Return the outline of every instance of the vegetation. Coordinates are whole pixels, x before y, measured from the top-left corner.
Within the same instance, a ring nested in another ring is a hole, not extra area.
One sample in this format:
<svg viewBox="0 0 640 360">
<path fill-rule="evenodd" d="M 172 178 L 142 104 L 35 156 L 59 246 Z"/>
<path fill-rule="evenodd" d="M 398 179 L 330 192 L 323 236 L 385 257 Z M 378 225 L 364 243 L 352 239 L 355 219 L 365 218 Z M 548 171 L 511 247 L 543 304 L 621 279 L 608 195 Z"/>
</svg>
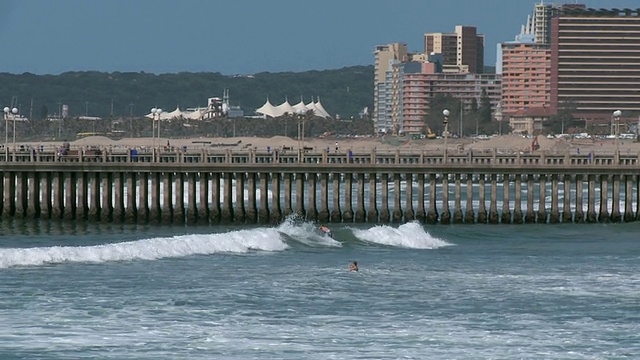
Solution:
<svg viewBox="0 0 640 360">
<path fill-rule="evenodd" d="M 460 128 L 463 136 L 484 134 L 489 135 L 501 132 L 506 133 L 511 131 L 507 121 L 503 121 L 504 125 L 493 119 L 491 115 L 492 109 L 487 93 L 483 91 L 480 104 L 474 99 L 471 104 L 470 109 L 462 109 L 461 101 L 447 94 L 438 94 L 431 99 L 431 111 L 425 118 L 425 125 L 424 134 L 428 133 L 426 127 L 428 127 L 434 132 L 440 134 L 444 131 L 443 114 L 445 108 L 451 112 L 448 118 L 448 129 L 451 134 L 460 135 Z"/>
<path fill-rule="evenodd" d="M 361 118 L 340 121 L 315 117 L 311 114 L 307 114 L 303 121 L 296 116 L 285 116 L 275 119 L 234 118 L 210 120 L 197 120 L 181 119 L 165 120 L 161 121 L 161 136 L 174 138 L 201 137 L 262 136 L 267 137 L 280 135 L 294 138 L 298 137 L 298 125 L 306 137 L 316 137 L 324 135 L 342 135 L 346 136 L 361 135 L 368 135 L 373 133 L 373 122 L 367 118 Z M 90 120 L 76 117 L 59 121 L 36 120 L 27 122 L 16 121 L 16 127 L 17 141 L 61 140 L 74 140 L 79 137 L 94 135 L 101 135 L 113 138 L 130 137 L 152 137 L 153 126 L 152 119 L 144 117 L 138 118 L 125 118 Z M 13 124 L 10 120 L 8 134 L 10 141 L 13 137 Z M 5 121 L 0 123 L 0 133 L 5 134 Z M 304 131 L 302 126 L 304 122 Z"/>
<path fill-rule="evenodd" d="M 586 132 L 584 121 L 579 119 L 574 118 L 573 114 L 576 110 L 577 106 L 575 102 L 571 101 L 560 104 L 557 114 L 551 116 L 546 124 L 546 132 L 553 134 L 563 134 L 568 132 L 573 133 Z"/>
<path fill-rule="evenodd" d="M 76 117 L 85 115 L 105 118 L 132 117 L 141 117 L 155 106 L 172 112 L 178 105 L 182 108 L 206 106 L 208 97 L 222 97 L 224 89 L 229 89 L 231 106 L 240 106 L 249 116 L 268 99 L 275 105 L 282 103 L 287 97 L 292 104 L 297 103 L 303 95 L 305 103 L 319 96 L 324 106 L 331 115 L 347 119 L 357 115 L 365 107 L 373 108 L 373 66 L 353 66 L 335 70 L 276 73 L 267 72 L 249 75 L 224 76 L 218 73 L 200 73 L 154 74 L 142 72 L 69 72 L 58 75 L 10 74 L 0 72 L 0 106 L 19 106 L 20 113 L 32 119 L 44 119 L 48 116 L 61 113 L 62 104 L 68 105 L 70 110 L 69 117 Z"/>
</svg>

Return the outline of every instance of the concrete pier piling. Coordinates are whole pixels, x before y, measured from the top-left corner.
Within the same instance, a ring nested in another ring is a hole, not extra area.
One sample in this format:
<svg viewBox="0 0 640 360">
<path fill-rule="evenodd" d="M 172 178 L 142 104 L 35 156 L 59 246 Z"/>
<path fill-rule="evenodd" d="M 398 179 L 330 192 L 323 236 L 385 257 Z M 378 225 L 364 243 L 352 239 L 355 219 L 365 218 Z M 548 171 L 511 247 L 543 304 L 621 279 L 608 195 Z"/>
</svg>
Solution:
<svg viewBox="0 0 640 360">
<path fill-rule="evenodd" d="M 145 172 L 139 172 L 138 175 L 138 187 L 137 185 L 138 202 L 135 215 L 138 223 L 143 224 L 147 223 L 149 220 L 149 200 L 148 198 L 150 193 L 149 190 L 149 182 L 150 174 Z"/>
<path fill-rule="evenodd" d="M 353 178 L 352 174 L 350 173 L 344 175 L 344 209 L 342 221 L 346 223 L 350 223 L 354 221 L 354 215 L 352 199 L 353 183 L 352 185 Z M 339 195 L 338 197 L 338 203 L 340 200 Z"/>
<path fill-rule="evenodd" d="M 608 175 L 600 175 L 600 196 L 601 194 L 600 203 L 600 207 L 598 217 L 598 221 L 601 223 L 607 223 L 611 222 L 611 217 L 608 208 Z"/>
<path fill-rule="evenodd" d="M 443 174 L 441 179 L 442 187 L 442 209 L 440 213 L 440 222 L 443 224 L 451 224 L 451 214 L 449 204 L 449 174 Z"/>
<path fill-rule="evenodd" d="M 377 181 L 377 177 L 376 173 L 369 173 L 369 205 L 367 213 L 367 223 L 374 223 L 378 222 L 377 198 L 377 191 L 376 187 Z M 363 195 L 364 197 L 364 192 Z"/>
<path fill-rule="evenodd" d="M 296 193 L 296 202 L 295 211 L 297 216 L 302 219 L 306 217 L 305 202 L 304 198 L 305 192 L 305 173 L 295 173 Z"/>
<path fill-rule="evenodd" d="M 497 174 L 491 174 L 490 202 L 489 214 L 488 219 L 489 224 L 499 224 L 499 218 L 497 204 L 498 191 L 497 186 Z"/>
<path fill-rule="evenodd" d="M 488 218 L 486 208 L 486 202 L 485 198 L 486 194 L 485 183 L 485 174 L 480 174 L 479 176 L 478 185 L 479 201 L 477 217 L 477 222 L 482 224 L 487 223 Z"/>
<path fill-rule="evenodd" d="M 406 187 L 405 192 L 405 196 L 406 209 L 404 212 L 404 222 L 410 222 L 415 220 L 415 214 L 413 206 L 413 185 L 414 187 L 413 179 L 413 175 L 410 173 L 406 174 L 405 175 Z"/>
<path fill-rule="evenodd" d="M 467 173 L 466 176 L 466 209 L 464 218 L 464 222 L 468 224 L 472 224 L 476 221 L 475 217 L 475 213 L 473 199 L 474 199 L 473 192 L 474 194 L 473 183 L 473 174 Z"/>
<path fill-rule="evenodd" d="M 514 195 L 515 199 L 514 201 L 513 224 L 522 224 L 524 220 L 523 216 L 522 205 L 522 174 L 515 174 Z"/>
<path fill-rule="evenodd" d="M 640 215 L 640 156 L 620 155 L 620 159 L 546 154 L 476 155 L 472 158 L 449 153 L 445 163 L 441 155 L 368 152 L 347 157 L 343 154 L 319 153 L 263 154 L 254 150 L 247 154 L 209 153 L 203 150 L 196 155 L 184 154 L 168 159 L 166 154 L 157 153 L 146 159 L 142 153 L 135 162 L 109 154 L 92 163 L 82 157 L 69 162 L 41 154 L 18 162 L 18 156 L 0 157 L 0 219 L 41 219 L 139 224 L 211 225 L 220 224 L 275 224 L 294 213 L 305 220 L 326 223 L 401 223 L 411 221 L 433 224 L 487 223 L 491 224 L 629 222 L 636 221 Z"/>
<path fill-rule="evenodd" d="M 235 203 L 233 217 L 233 221 L 238 224 L 244 224 L 246 221 L 246 212 L 244 200 L 245 200 L 245 172 L 236 172 L 235 175 Z M 290 193 L 288 197 L 286 192 L 285 192 L 285 198 L 290 201 Z M 287 184 L 285 184 L 285 190 L 287 190 Z M 289 187 L 290 187 L 290 182 L 288 183 Z M 286 210 L 286 204 L 285 207 Z"/>
<path fill-rule="evenodd" d="M 505 174 L 503 177 L 503 197 L 502 201 L 501 222 L 503 224 L 511 224 L 512 220 L 512 214 L 510 208 L 510 185 L 511 183 L 509 174 Z"/>
<path fill-rule="evenodd" d="M 248 173 L 247 176 L 247 186 L 248 190 L 247 197 L 246 220 L 247 223 L 253 224 L 258 221 L 257 202 L 257 175 L 254 173 Z M 208 211 L 208 207 L 204 209 L 201 205 L 201 211 Z M 204 189 L 205 190 L 204 191 L 208 193 L 208 189 Z M 202 195 L 203 188 L 201 192 Z M 206 216 L 202 216 L 203 218 Z"/>
</svg>

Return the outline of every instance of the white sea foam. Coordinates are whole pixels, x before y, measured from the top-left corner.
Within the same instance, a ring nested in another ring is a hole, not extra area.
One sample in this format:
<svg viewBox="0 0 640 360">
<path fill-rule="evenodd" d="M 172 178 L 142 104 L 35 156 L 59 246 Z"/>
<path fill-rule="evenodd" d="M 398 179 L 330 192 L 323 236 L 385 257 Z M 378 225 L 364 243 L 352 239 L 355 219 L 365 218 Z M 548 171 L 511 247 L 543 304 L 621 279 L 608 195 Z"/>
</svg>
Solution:
<svg viewBox="0 0 640 360">
<path fill-rule="evenodd" d="M 397 228 L 385 225 L 377 226 L 367 229 L 352 229 L 354 235 L 361 240 L 373 243 L 391 246 L 421 249 L 433 249 L 453 245 L 440 239 L 434 237 L 424 230 L 423 226 L 416 222 L 411 222 L 406 224 L 401 225 Z"/>
<path fill-rule="evenodd" d="M 316 224 L 299 220 L 296 216 L 289 216 L 285 221 L 278 226 L 277 230 L 284 234 L 285 234 L 294 239 L 307 245 L 314 246 L 323 246 L 338 247 L 343 245 L 341 243 L 326 235 L 319 232 Z"/>
<path fill-rule="evenodd" d="M 220 234 L 208 234 L 184 235 L 167 238 L 158 238 L 146 239 L 128 242 L 112 243 L 94 246 L 61 246 L 26 248 L 12 248 L 0 249 L 0 269 L 16 266 L 37 266 L 46 264 L 70 262 L 93 262 L 98 263 L 114 261 L 141 260 L 152 260 L 173 257 L 183 257 L 198 254 L 231 253 L 244 253 L 251 250 L 272 251 L 282 251 L 288 247 L 276 229 L 257 229 L 236 231 Z"/>
</svg>

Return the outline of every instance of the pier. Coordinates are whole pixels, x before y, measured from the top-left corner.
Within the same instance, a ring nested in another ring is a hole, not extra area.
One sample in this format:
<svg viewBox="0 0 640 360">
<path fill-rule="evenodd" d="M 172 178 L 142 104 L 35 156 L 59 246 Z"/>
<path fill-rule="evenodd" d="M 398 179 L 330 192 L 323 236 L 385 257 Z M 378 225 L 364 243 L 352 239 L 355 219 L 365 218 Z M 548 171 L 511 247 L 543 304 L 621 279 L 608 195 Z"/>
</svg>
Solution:
<svg viewBox="0 0 640 360">
<path fill-rule="evenodd" d="M 477 153 L 412 151 L 331 152 L 327 151 L 275 151 L 207 149 L 165 151 L 153 150 L 136 152 L 126 149 L 115 151 L 87 152 L 81 149 L 63 156 L 54 151 L 6 151 L 0 154 L 0 218 L 151 224 L 274 224 L 292 214 L 321 223 L 401 223 L 415 220 L 430 224 L 487 223 L 491 224 L 632 222 L 639 218 L 640 190 L 640 154 L 575 155 L 567 153 L 502 153 L 495 151 Z"/>
</svg>

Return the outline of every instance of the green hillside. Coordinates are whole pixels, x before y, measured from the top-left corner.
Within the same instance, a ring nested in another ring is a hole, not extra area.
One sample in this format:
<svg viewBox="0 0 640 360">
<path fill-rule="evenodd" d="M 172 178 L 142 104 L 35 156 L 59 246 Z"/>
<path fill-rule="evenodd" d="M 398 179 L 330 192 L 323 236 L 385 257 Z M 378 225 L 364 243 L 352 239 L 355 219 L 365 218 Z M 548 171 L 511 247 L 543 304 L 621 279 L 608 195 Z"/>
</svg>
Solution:
<svg viewBox="0 0 640 360">
<path fill-rule="evenodd" d="M 2 107 L 17 103 L 21 113 L 36 120 L 59 113 L 61 104 L 69 105 L 69 116 L 74 117 L 84 115 L 103 117 L 131 116 L 138 117 L 148 113 L 152 107 L 159 107 L 171 112 L 178 104 L 180 108 L 206 106 L 207 98 L 216 96 L 221 97 L 224 89 L 229 89 L 231 105 L 239 105 L 249 116 L 269 98 L 274 105 L 280 104 L 287 96 L 291 104 L 297 103 L 302 95 L 306 103 L 319 96 L 325 109 L 334 117 L 338 113 L 342 119 L 356 116 L 366 105 L 371 109 L 373 101 L 373 66 L 355 66 L 334 70 L 274 73 L 229 76 L 218 73 L 192 73 L 160 74 L 124 72 L 105 73 L 101 72 L 69 72 L 58 75 L 45 75 L 0 73 L 0 103 Z"/>
</svg>

